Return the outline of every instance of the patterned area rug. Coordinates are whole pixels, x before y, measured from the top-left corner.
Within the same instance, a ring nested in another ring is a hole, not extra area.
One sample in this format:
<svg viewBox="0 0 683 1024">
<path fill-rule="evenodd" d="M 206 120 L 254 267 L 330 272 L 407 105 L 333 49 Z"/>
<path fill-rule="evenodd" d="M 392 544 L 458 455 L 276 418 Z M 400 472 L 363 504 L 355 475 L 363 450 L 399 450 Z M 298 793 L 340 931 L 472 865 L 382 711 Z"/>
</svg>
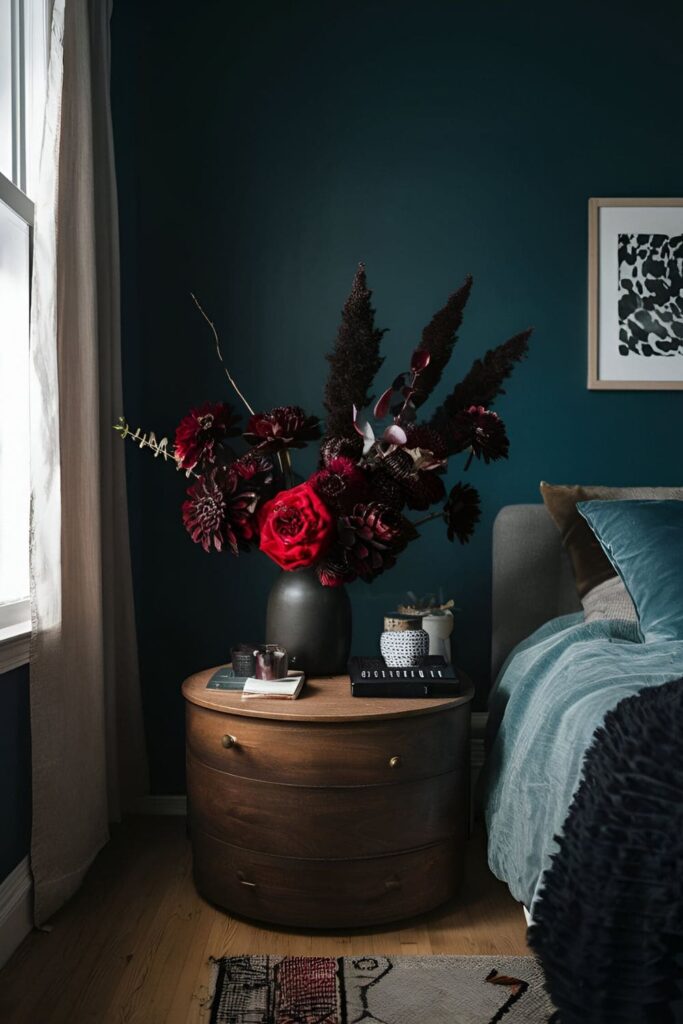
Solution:
<svg viewBox="0 0 683 1024">
<path fill-rule="evenodd" d="M 243 956 L 215 960 L 215 985 L 210 1024 L 495 1024 L 504 1019 L 505 1024 L 546 1024 L 553 1020 L 553 1008 L 544 989 L 541 967 L 533 957 L 478 957 L 454 956 L 390 957 L 371 955 L 341 958 L 315 957 Z"/>
</svg>

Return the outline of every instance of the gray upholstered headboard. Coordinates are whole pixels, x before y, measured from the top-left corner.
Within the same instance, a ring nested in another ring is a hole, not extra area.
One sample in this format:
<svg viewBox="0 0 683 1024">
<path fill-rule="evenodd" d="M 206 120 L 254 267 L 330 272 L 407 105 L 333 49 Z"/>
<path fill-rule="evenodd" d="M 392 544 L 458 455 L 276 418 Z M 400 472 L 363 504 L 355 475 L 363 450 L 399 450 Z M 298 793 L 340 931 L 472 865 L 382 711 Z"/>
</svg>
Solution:
<svg viewBox="0 0 683 1024">
<path fill-rule="evenodd" d="M 559 533 L 543 504 L 505 506 L 498 514 L 493 525 L 492 575 L 492 682 L 513 647 L 546 621 L 559 615 L 581 610 L 581 605 L 575 590 L 569 559 L 561 543 Z"/>
</svg>

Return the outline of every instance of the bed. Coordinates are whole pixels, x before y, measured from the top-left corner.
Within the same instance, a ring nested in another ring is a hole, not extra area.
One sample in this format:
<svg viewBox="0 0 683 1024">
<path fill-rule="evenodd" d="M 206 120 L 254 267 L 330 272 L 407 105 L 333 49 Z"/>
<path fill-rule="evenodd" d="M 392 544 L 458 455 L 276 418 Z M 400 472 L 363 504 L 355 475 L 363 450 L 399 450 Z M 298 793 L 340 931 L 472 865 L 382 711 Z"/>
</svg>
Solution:
<svg viewBox="0 0 683 1024">
<path fill-rule="evenodd" d="M 530 941 L 541 957 L 562 1021 L 683 1021 L 678 982 L 683 974 L 683 853 L 677 829 L 683 834 L 681 811 L 683 772 L 683 642 L 641 644 L 637 623 L 621 621 L 584 622 L 568 558 L 544 504 L 509 506 L 500 511 L 493 530 L 492 672 L 495 683 L 490 696 L 484 791 L 490 867 L 533 917 Z M 663 775 L 662 756 L 673 766 Z"/>
</svg>

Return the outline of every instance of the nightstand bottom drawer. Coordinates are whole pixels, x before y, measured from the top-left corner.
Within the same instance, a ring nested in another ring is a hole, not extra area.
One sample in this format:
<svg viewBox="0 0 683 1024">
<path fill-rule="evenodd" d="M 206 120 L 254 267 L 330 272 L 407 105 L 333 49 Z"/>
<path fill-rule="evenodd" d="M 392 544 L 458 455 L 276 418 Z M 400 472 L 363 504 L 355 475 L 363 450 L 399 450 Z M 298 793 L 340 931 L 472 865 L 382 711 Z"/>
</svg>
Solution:
<svg viewBox="0 0 683 1024">
<path fill-rule="evenodd" d="M 303 859 L 274 856 L 235 847 L 196 829 L 193 833 L 194 871 L 198 891 L 208 900 L 233 912 L 272 923 L 319 928 L 353 927 L 377 924 L 416 915 L 437 906 L 454 895 L 462 876 L 464 842 L 455 838 L 410 852 L 362 859 L 336 860 Z"/>
</svg>

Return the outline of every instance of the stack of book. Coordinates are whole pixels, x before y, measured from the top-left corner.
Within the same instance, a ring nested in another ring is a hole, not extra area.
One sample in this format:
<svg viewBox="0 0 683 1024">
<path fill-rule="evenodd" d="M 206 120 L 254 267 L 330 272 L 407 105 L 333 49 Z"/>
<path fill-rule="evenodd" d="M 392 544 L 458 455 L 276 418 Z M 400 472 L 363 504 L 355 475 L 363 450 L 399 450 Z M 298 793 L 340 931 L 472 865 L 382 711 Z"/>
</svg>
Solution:
<svg viewBox="0 0 683 1024">
<path fill-rule="evenodd" d="M 352 695 L 356 697 L 410 698 L 429 697 L 440 697 L 458 695 L 461 691 L 461 682 L 456 669 L 441 656 L 426 656 L 417 666 L 388 668 L 382 657 L 352 657 L 349 662 L 349 670 Z"/>
<path fill-rule="evenodd" d="M 224 666 L 216 671 L 207 682 L 207 689 L 241 692 L 243 699 L 259 698 L 276 699 L 296 699 L 300 694 L 306 678 L 303 673 L 291 672 L 284 679 L 270 680 L 263 680 L 252 677 L 236 676 L 230 667 Z"/>
</svg>

